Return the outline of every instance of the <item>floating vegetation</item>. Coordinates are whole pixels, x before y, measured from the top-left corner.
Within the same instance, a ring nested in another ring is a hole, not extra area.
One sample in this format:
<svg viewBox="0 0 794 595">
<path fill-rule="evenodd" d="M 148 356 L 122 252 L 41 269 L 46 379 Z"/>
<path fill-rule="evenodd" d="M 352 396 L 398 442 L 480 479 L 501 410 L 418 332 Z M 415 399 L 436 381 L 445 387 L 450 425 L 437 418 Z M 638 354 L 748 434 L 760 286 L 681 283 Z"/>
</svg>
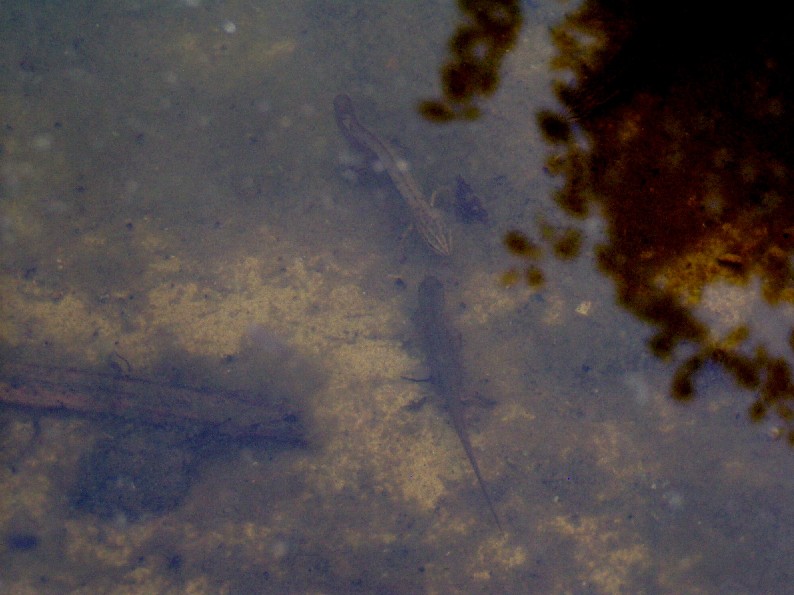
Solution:
<svg viewBox="0 0 794 595">
<path fill-rule="evenodd" d="M 464 19 L 449 41 L 449 60 L 441 67 L 442 98 L 423 101 L 419 107 L 420 113 L 429 120 L 439 122 L 477 119 L 480 114 L 478 99 L 493 94 L 499 85 L 499 72 L 503 58 L 515 44 L 522 22 L 519 0 L 459 0 L 458 4 Z"/>
<path fill-rule="evenodd" d="M 677 363 L 670 387 L 674 397 L 684 400 L 696 397 L 698 373 L 709 363 L 724 369 L 740 386 L 753 390 L 755 397 L 747 412 L 756 421 L 774 413 L 794 446 L 794 383 L 791 366 L 794 344 L 794 272 L 791 259 L 794 248 L 794 204 L 790 200 L 794 170 L 793 119 L 786 108 L 794 99 L 792 37 L 774 10 L 758 9 L 751 13 L 710 2 L 703 5 L 588 1 L 552 31 L 558 53 L 552 64 L 568 78 L 555 87 L 563 108 L 558 114 L 545 109 L 536 119 L 551 150 L 546 168 L 564 181 L 554 200 L 574 220 L 597 210 L 606 222 L 607 241 L 596 249 L 599 267 L 615 284 L 622 305 L 656 329 L 649 346 L 656 356 Z M 524 233 L 509 232 L 504 245 L 527 261 L 526 280 L 535 285 L 538 247 Z M 543 229 L 539 232 L 554 254 L 563 259 L 575 257 L 582 246 L 579 233 L 570 230 L 550 241 Z"/>
<path fill-rule="evenodd" d="M 785 109 L 794 101 L 794 40 L 774 9 L 763 7 L 751 13 L 719 4 L 609 2 L 589 0 L 551 31 L 557 53 L 551 65 L 565 77 L 554 85 L 562 110 L 540 109 L 535 119 L 551 151 L 545 169 L 564 181 L 554 200 L 569 217 L 581 220 L 596 208 L 606 222 L 607 242 L 597 248 L 598 266 L 617 286 L 619 299 L 628 310 L 657 329 L 649 344 L 655 356 L 678 363 L 671 384 L 672 395 L 681 401 L 696 397 L 696 376 L 709 362 L 725 370 L 738 384 L 756 393 L 747 413 L 755 421 L 775 412 L 794 446 L 794 382 L 790 365 L 794 346 L 794 267 L 794 205 L 791 201 L 794 160 L 794 121 Z M 479 117 L 478 100 L 497 90 L 501 60 L 515 42 L 522 20 L 519 2 L 503 1 L 458 2 L 465 21 L 450 41 L 450 58 L 441 71 L 443 99 L 424 102 L 419 109 L 426 118 L 439 122 Z M 583 235 L 574 228 L 555 230 L 541 224 L 539 232 L 547 251 L 519 230 L 508 231 L 503 240 L 507 250 L 525 260 L 523 271 L 513 267 L 501 276 L 506 287 L 523 281 L 536 288 L 545 280 L 539 261 L 546 251 L 565 261 L 581 254 Z M 731 293 L 733 299 L 716 298 L 707 288 L 725 285 L 759 290 Z M 787 328 L 788 340 L 769 341 L 770 327 Z M 759 299 L 770 306 L 759 320 Z"/>
</svg>

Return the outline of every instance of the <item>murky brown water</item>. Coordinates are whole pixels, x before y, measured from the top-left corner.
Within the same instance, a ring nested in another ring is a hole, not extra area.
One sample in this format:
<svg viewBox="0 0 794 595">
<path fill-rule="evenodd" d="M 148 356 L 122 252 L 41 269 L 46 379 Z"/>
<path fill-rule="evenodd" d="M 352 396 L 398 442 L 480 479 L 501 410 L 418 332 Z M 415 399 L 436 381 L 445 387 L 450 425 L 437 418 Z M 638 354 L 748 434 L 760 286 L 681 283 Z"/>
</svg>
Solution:
<svg viewBox="0 0 794 595">
<path fill-rule="evenodd" d="M 13 3 L 0 17 L 0 240 L 0 336 L 3 358 L 100 374 L 134 374 L 166 385 L 251 393 L 293 404 L 304 428 L 301 445 L 229 435 L 191 422 L 140 415 L 86 415 L 21 407 L 0 409 L 0 590 L 17 593 L 66 592 L 490 593 L 775 592 L 787 578 L 791 542 L 794 452 L 780 440 L 776 417 L 752 425 L 746 414 L 753 397 L 710 363 L 697 375 L 698 398 L 685 405 L 669 397 L 676 365 L 653 356 L 646 343 L 658 331 L 618 305 L 613 280 L 600 273 L 594 251 L 610 229 L 597 212 L 575 222 L 583 241 L 574 262 L 545 258 L 541 287 L 504 286 L 504 271 L 526 265 L 503 248 L 504 233 L 515 228 L 554 242 L 572 223 L 552 197 L 563 181 L 544 170 L 551 150 L 535 124 L 538 110 L 557 110 L 549 64 L 556 51 L 548 27 L 559 24 L 567 6 L 524 3 L 524 27 L 504 66 L 500 86 L 475 122 L 434 125 L 417 116 L 417 102 L 437 92 L 437 72 L 457 16 L 453 2 L 170 2 Z M 466 381 L 474 397 L 467 418 L 474 450 L 505 532 L 498 532 L 443 407 L 411 407 L 432 389 L 412 380 L 427 374 L 413 320 L 418 283 L 429 273 L 444 282 L 450 318 L 461 335 Z M 352 96 L 360 117 L 402 156 L 427 195 L 440 188 L 437 203 L 453 231 L 452 256 L 436 256 L 409 227 L 411 216 L 386 178 L 363 167 L 335 126 L 331 101 L 340 92 Z M 452 203 L 456 175 L 462 175 L 488 210 L 488 223 L 458 221 Z M 722 307 L 713 299 L 704 306 L 721 319 L 751 301 L 738 297 Z M 787 313 L 758 306 L 752 311 L 768 328 Z"/>
</svg>

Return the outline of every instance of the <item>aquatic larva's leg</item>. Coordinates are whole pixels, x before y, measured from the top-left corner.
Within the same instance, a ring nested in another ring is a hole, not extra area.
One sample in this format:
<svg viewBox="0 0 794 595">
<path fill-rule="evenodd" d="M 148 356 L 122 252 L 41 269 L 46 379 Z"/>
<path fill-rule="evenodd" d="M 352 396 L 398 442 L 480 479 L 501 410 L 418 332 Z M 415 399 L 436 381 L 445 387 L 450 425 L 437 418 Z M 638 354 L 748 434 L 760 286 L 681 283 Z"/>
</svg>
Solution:
<svg viewBox="0 0 794 595">
<path fill-rule="evenodd" d="M 448 184 L 439 187 L 434 190 L 429 199 L 429 202 L 432 207 L 436 207 L 435 202 L 438 195 L 444 192 L 452 192 L 452 186 Z"/>
</svg>

